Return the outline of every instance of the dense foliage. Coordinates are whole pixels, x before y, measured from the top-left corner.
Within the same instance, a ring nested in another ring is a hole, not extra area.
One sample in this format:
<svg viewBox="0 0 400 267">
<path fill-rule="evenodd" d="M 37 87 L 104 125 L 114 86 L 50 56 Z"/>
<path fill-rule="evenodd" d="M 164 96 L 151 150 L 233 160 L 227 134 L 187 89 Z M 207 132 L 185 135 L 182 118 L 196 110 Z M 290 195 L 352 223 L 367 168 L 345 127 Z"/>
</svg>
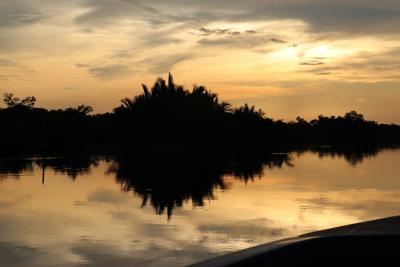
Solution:
<svg viewBox="0 0 400 267">
<path fill-rule="evenodd" d="M 389 125 L 367 120 L 355 110 L 338 117 L 326 117 L 321 115 L 313 120 L 307 121 L 299 117 L 292 122 L 277 121 L 266 117 L 264 112 L 246 105 L 236 108 L 225 102 L 219 100 L 217 95 L 202 86 L 194 86 L 192 90 L 188 90 L 174 83 L 171 74 L 167 82 L 159 78 L 150 89 L 143 84 L 143 93 L 132 99 L 128 98 L 122 99 L 122 105 L 116 108 L 110 113 L 91 115 L 92 107 L 83 105 L 73 108 L 50 110 L 35 107 L 36 97 L 28 97 L 21 100 L 10 94 L 4 94 L 4 102 L 7 107 L 0 110 L 1 131 L 0 135 L 4 148 L 26 147 L 30 148 L 91 145 L 96 146 L 117 146 L 147 148 L 152 147 L 259 147 L 306 144 L 400 144 L 400 126 L 393 124 Z"/>
</svg>

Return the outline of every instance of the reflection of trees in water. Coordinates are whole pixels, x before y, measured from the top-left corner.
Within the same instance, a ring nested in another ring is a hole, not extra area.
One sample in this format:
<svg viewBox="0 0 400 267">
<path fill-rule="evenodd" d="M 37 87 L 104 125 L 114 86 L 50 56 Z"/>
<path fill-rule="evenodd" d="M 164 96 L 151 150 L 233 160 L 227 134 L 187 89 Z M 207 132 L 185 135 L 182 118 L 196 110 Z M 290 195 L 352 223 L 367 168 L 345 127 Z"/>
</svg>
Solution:
<svg viewBox="0 0 400 267">
<path fill-rule="evenodd" d="M 82 176 L 90 173 L 91 168 L 98 165 L 99 157 L 93 156 L 82 156 L 78 157 L 61 157 L 37 159 L 35 163 L 43 169 L 47 168 L 51 169 L 57 173 L 60 173 L 68 176 L 74 181 L 78 176 Z"/>
<path fill-rule="evenodd" d="M 228 187 L 224 180 L 224 175 L 232 175 L 245 181 L 251 180 L 257 176 L 261 176 L 265 166 L 270 168 L 281 167 L 286 164 L 290 164 L 290 160 L 288 154 L 233 154 L 203 153 L 183 153 L 141 154 L 135 157 L 117 157 L 109 171 L 111 173 L 115 173 L 117 181 L 121 184 L 123 189 L 127 191 L 132 191 L 143 199 L 143 207 L 147 204 L 151 204 L 158 214 L 162 214 L 166 211 L 169 217 L 171 216 L 174 208 L 182 206 L 184 202 L 192 201 L 193 206 L 202 206 L 205 199 L 214 199 L 214 189 L 227 189 Z"/>
<path fill-rule="evenodd" d="M 170 217 L 174 207 L 180 207 L 186 201 L 191 200 L 194 206 L 202 206 L 204 199 L 214 199 L 214 189 L 218 188 L 225 189 L 227 188 L 222 176 L 225 165 L 218 162 L 212 158 L 203 158 L 197 155 L 167 154 L 163 156 L 159 154 L 153 155 L 142 155 L 139 157 L 130 158 L 122 157 L 117 157 L 109 170 L 110 173 L 115 173 L 117 181 L 121 184 L 123 189 L 127 191 L 132 191 L 143 198 L 143 207 L 150 202 L 158 214 L 162 214 L 166 210 Z"/>
<path fill-rule="evenodd" d="M 4 179 L 12 177 L 17 178 L 24 172 L 31 174 L 34 172 L 35 167 L 40 168 L 44 177 L 45 174 L 45 170 L 52 170 L 57 173 L 61 173 L 66 175 L 70 178 L 74 180 L 79 176 L 82 176 L 88 174 L 93 166 L 97 166 L 99 161 L 99 157 L 93 156 L 81 156 L 79 157 L 56 157 L 30 158 L 24 159 L 18 158 L 14 158 L 0 159 L 0 178 Z"/>
<path fill-rule="evenodd" d="M 230 174 L 246 182 L 250 180 L 254 180 L 255 177 L 262 177 L 265 168 L 273 169 L 274 168 L 281 168 L 286 165 L 292 167 L 291 159 L 288 153 L 238 153 L 230 158 L 229 163 L 229 167 L 228 171 L 223 174 Z"/>
<path fill-rule="evenodd" d="M 305 152 L 310 151 L 313 153 L 318 154 L 318 157 L 322 159 L 328 157 L 334 159 L 334 158 L 345 159 L 350 165 L 355 166 L 358 164 L 362 163 L 365 159 L 369 159 L 378 155 L 382 150 L 388 148 L 378 147 L 335 147 L 325 146 L 327 147 L 321 146 L 323 147 L 318 147 L 309 149 L 299 150 L 295 151 L 300 155 Z"/>
<path fill-rule="evenodd" d="M 150 205 L 154 208 L 157 214 L 162 214 L 166 212 L 171 217 L 174 208 L 181 206 L 185 203 L 191 201 L 194 206 L 202 206 L 205 200 L 215 199 L 215 189 L 230 189 L 224 178 L 228 174 L 245 182 L 251 181 L 258 177 L 262 177 L 265 170 L 269 168 L 280 168 L 286 166 L 292 166 L 290 153 L 257 153 L 251 152 L 231 153 L 202 152 L 196 153 L 140 152 L 132 153 L 128 155 L 120 154 L 114 157 L 108 172 L 114 174 L 117 182 L 121 184 L 123 190 L 133 192 L 142 198 L 143 206 Z M 97 165 L 104 157 L 82 155 L 77 157 L 40 158 L 32 159 L 0 159 L 0 179 L 19 177 L 21 173 L 33 173 L 35 166 L 41 169 L 44 183 L 45 171 L 50 170 L 66 175 L 74 180 L 89 173 L 92 167 Z M 315 153 L 320 157 L 336 157 L 343 158 L 352 165 L 360 164 L 365 158 L 376 156 L 382 149 L 377 148 L 349 149 L 334 149 L 330 146 L 310 149 L 296 150 L 299 155 L 308 151 Z"/>
<path fill-rule="evenodd" d="M 245 182 L 253 180 L 257 177 L 262 177 L 265 170 L 287 166 L 292 167 L 290 153 L 244 153 L 224 154 L 206 153 L 191 154 L 165 153 L 141 154 L 134 157 L 118 156 L 114 161 L 108 173 L 115 173 L 116 179 L 125 191 L 132 191 L 143 199 L 143 206 L 151 204 L 158 214 L 162 214 L 166 211 L 170 218 L 174 208 L 182 206 L 184 202 L 192 201 L 193 206 L 202 206 L 205 199 L 213 199 L 215 189 L 227 189 L 228 185 L 224 181 L 224 175 L 231 175 Z M 365 158 L 376 156 L 383 149 L 375 148 L 351 149 L 333 149 L 331 146 L 313 149 L 297 150 L 298 155 L 310 150 L 321 158 L 328 157 L 336 157 L 343 158 L 351 165 L 362 163 Z"/>
<path fill-rule="evenodd" d="M 15 178 L 19 178 L 19 177 L 23 172 L 32 173 L 33 173 L 34 167 L 33 160 L 29 159 L 7 158 L 5 159 L 0 159 L 0 179 L 6 179 L 11 177 Z"/>
</svg>

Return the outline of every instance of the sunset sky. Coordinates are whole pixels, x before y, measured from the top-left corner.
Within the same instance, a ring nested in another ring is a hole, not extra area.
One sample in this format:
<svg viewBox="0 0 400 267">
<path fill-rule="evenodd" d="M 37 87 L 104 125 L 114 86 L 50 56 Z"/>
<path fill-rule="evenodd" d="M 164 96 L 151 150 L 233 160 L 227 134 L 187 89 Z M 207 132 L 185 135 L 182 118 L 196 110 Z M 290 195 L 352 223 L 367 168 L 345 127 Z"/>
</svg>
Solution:
<svg viewBox="0 0 400 267">
<path fill-rule="evenodd" d="M 204 85 L 235 106 L 245 103 L 254 104 L 265 111 L 267 116 L 277 119 L 294 120 L 298 115 L 310 119 L 320 114 L 329 115 L 340 115 L 354 109 L 364 114 L 367 118 L 385 122 L 400 122 L 400 0 L 390 0 L 187 0 L 0 0 L 0 93 L 13 92 L 20 97 L 35 95 L 38 100 L 37 105 L 48 108 L 61 108 L 83 104 L 93 105 L 95 112 L 111 111 L 123 97 L 132 96 L 141 92 L 140 83 L 151 84 L 157 76 L 165 76 L 172 71 L 177 82 L 191 88 L 194 83 Z"/>
</svg>

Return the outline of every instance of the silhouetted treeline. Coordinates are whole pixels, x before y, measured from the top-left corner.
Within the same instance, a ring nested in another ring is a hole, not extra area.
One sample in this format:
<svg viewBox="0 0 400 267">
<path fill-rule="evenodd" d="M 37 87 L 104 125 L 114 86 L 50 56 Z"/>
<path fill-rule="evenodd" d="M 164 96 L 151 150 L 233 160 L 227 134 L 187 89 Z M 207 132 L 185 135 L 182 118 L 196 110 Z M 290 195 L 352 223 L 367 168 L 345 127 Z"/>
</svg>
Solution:
<svg viewBox="0 0 400 267">
<path fill-rule="evenodd" d="M 134 148 L 169 147 L 173 148 L 236 147 L 277 147 L 304 144 L 329 144 L 333 145 L 360 144 L 377 145 L 400 144 L 400 125 L 381 124 L 367 120 L 355 110 L 338 117 L 326 117 L 321 115 L 313 120 L 307 121 L 299 117 L 295 121 L 287 122 L 266 117 L 263 111 L 247 105 L 236 108 L 225 102 L 219 100 L 217 95 L 202 86 L 194 86 L 192 90 L 188 90 L 174 83 L 171 74 L 167 82 L 159 78 L 151 88 L 143 85 L 143 93 L 131 99 L 124 98 L 121 105 L 109 113 L 91 115 L 92 110 L 90 106 L 83 105 L 73 108 L 50 110 L 35 107 L 36 97 L 28 97 L 21 100 L 10 94 L 5 94 L 4 99 L 7 108 L 0 109 L 0 135 L 4 149 L 42 148 L 55 147 L 110 146 Z"/>
</svg>

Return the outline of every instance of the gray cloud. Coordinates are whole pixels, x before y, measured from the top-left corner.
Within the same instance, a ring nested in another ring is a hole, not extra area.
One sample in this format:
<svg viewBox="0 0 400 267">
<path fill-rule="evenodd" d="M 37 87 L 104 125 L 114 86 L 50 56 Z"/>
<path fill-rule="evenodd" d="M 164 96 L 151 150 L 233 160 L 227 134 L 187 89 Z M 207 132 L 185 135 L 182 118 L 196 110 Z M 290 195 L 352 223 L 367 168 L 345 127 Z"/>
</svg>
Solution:
<svg viewBox="0 0 400 267">
<path fill-rule="evenodd" d="M 333 58 L 325 57 L 315 57 L 308 61 L 301 62 L 300 65 L 308 66 L 308 68 L 299 72 L 310 73 L 314 75 L 325 75 L 347 73 L 352 73 L 353 78 L 357 78 L 359 75 L 361 79 L 365 78 L 362 74 L 378 71 L 388 73 L 387 77 L 381 74 L 380 78 L 389 80 L 398 79 L 400 74 L 400 48 L 396 47 L 377 53 L 366 53 L 364 52 L 354 56 L 348 60 L 338 62 L 332 61 L 327 64 L 322 60 L 328 60 Z"/>
<path fill-rule="evenodd" d="M 192 54 L 185 53 L 181 54 L 177 54 L 165 56 L 158 57 L 148 58 L 139 62 L 139 64 L 145 65 L 147 69 L 151 72 L 155 74 L 160 74 L 164 73 L 171 72 L 174 67 L 178 64 L 186 60 L 193 58 L 196 55 Z"/>
<path fill-rule="evenodd" d="M 321 61 L 316 60 L 312 60 L 310 61 L 304 61 L 299 64 L 299 65 L 310 66 L 324 65 L 325 63 Z"/>
<path fill-rule="evenodd" d="M 74 65 L 78 68 L 87 68 L 91 66 L 88 64 L 81 63 L 77 63 Z"/>
<path fill-rule="evenodd" d="M 79 31 L 82 33 L 89 34 L 93 34 L 94 32 L 94 30 L 89 28 L 84 28 Z"/>
<path fill-rule="evenodd" d="M 255 34 L 258 32 L 254 30 L 247 30 L 246 33 L 251 34 Z"/>
<path fill-rule="evenodd" d="M 197 43 L 202 46 L 226 46 L 234 48 L 247 49 L 255 49 L 256 52 L 260 52 L 264 53 L 269 52 L 274 50 L 272 45 L 286 44 L 287 42 L 283 40 L 277 38 L 257 36 L 250 36 L 238 35 L 236 36 L 231 36 L 215 38 L 206 38 L 200 39 Z M 268 45 L 271 46 L 267 49 L 264 47 Z"/>
<path fill-rule="evenodd" d="M 149 16 L 151 17 L 156 15 L 159 13 L 157 9 L 149 6 L 139 1 L 131 0 L 91 0 L 84 2 L 85 6 L 91 10 L 81 15 L 76 18 L 76 22 L 80 24 L 90 24 L 98 26 L 106 26 L 110 22 L 117 21 L 124 18 L 129 18 L 133 20 L 141 19 L 142 20 Z"/>
<path fill-rule="evenodd" d="M 133 56 L 133 50 L 125 49 L 123 50 L 118 50 L 113 53 L 110 57 L 112 59 L 124 59 L 129 58 Z"/>
<path fill-rule="evenodd" d="M 113 59 L 118 59 L 123 60 L 129 59 L 135 57 L 139 53 L 144 50 L 169 45 L 177 45 L 181 44 L 185 42 L 185 40 L 173 36 L 173 30 L 169 29 L 170 30 L 157 30 L 145 32 L 139 39 L 139 41 L 135 41 L 134 45 L 130 48 L 122 49 L 114 51 L 110 58 Z"/>
<path fill-rule="evenodd" d="M 316 75 L 321 75 L 338 74 L 338 71 L 343 71 L 343 69 L 341 66 L 333 64 L 328 64 L 330 65 L 324 64 L 316 64 L 312 65 L 305 65 L 309 67 L 298 72 L 307 73 L 308 73 Z"/>
<path fill-rule="evenodd" d="M 399 4 L 392 1 L 381 1 L 378 5 L 374 5 L 375 1 L 370 1 L 301 1 L 295 1 L 271 2 L 259 6 L 259 10 L 236 16 L 243 19 L 251 17 L 256 20 L 259 20 L 266 17 L 273 19 L 300 19 L 308 23 L 314 31 L 338 31 L 356 33 L 375 32 L 373 33 L 390 32 L 394 32 L 394 28 L 389 25 L 398 22 L 400 13 Z"/>
<path fill-rule="evenodd" d="M 217 35 L 239 35 L 242 33 L 238 31 L 233 31 L 229 29 L 211 29 L 203 27 L 202 27 L 198 29 L 198 35 L 202 36 Z"/>
<path fill-rule="evenodd" d="M 371 33 L 376 34 L 393 33 L 397 34 L 400 21 L 400 2 L 396 0 L 383 0 L 378 2 L 374 0 L 356 0 L 352 1 L 344 0 L 331 1 L 325 0 L 292 0 L 272 1 L 250 0 L 244 2 L 240 0 L 222 0 L 218 1 L 208 0 L 199 1 L 195 0 L 171 0 L 167 2 L 160 0 L 147 1 L 141 0 L 75 0 L 67 2 L 63 1 L 50 1 L 46 0 L 34 3 L 26 0 L 16 0 L 12 1 L 1 1 L 0 6 L 0 27 L 4 27 L 24 25 L 30 25 L 38 22 L 52 15 L 47 10 L 49 6 L 68 9 L 85 7 L 88 11 L 76 17 L 75 23 L 103 27 L 123 21 L 145 21 L 154 26 L 178 22 L 186 24 L 187 28 L 197 25 L 197 26 L 216 21 L 263 21 L 277 19 L 298 19 L 308 23 L 311 30 L 319 32 L 334 31 L 355 34 L 366 34 Z M 92 28 L 84 26 L 84 32 L 91 32 Z M 224 33 L 227 29 L 219 29 L 215 33 Z M 208 29 L 204 26 L 204 34 L 209 34 Z M 254 33 L 251 29 L 246 33 Z"/>
<path fill-rule="evenodd" d="M 363 53 L 358 55 L 353 58 L 353 60 L 345 63 L 344 66 L 355 69 L 362 68 L 371 67 L 376 69 L 378 68 L 381 70 L 394 70 L 399 68 L 400 64 L 400 47 L 394 47 L 396 48 L 388 49 L 384 52 L 376 53 Z"/>
<path fill-rule="evenodd" d="M 128 63 L 124 64 L 113 64 L 105 65 L 89 64 L 77 63 L 74 65 L 78 68 L 86 68 L 90 74 L 100 79 L 116 79 L 125 77 L 135 73 L 136 71 L 128 66 L 134 64 L 138 68 L 145 70 L 154 74 L 161 74 L 169 72 L 178 64 L 186 60 L 196 57 L 195 53 L 189 53 L 158 55 L 153 57 L 149 57 L 139 60 L 133 61 L 129 59 L 133 56 L 133 50 L 121 50 L 116 52 L 109 58 L 114 59 L 122 60 Z"/>
<path fill-rule="evenodd" d="M 274 37 L 267 39 L 271 42 L 283 44 L 286 44 L 287 42 L 283 40 L 276 38 L 272 38 Z"/>
<path fill-rule="evenodd" d="M 145 36 L 145 40 L 140 44 L 136 46 L 136 50 L 138 50 L 141 48 L 151 48 L 166 45 L 175 44 L 179 44 L 184 42 L 184 40 L 179 38 L 172 37 L 168 36 L 171 34 L 168 32 L 161 32 L 163 33 L 158 32 L 155 34 L 153 34 Z"/>
<path fill-rule="evenodd" d="M 314 38 L 338 38 L 346 35 L 398 33 L 397 25 L 400 21 L 400 2 L 393 0 L 383 0 L 378 2 L 371 0 L 357 0 L 353 1 L 339 0 L 334 2 L 326 0 L 292 0 L 272 1 L 250 0 L 245 2 L 238 0 L 222 0 L 218 1 L 206 0 L 201 1 L 191 0 L 171 0 L 167 2 L 160 0 L 149 1 L 139 0 L 72 0 L 68 2 L 57 0 L 53 1 L 44 0 L 34 4 L 30 1 L 24 0 L 0 1 L 0 28 L 3 33 L 0 37 L 0 50 L 7 51 L 24 48 L 20 45 L 26 43 L 25 32 L 5 30 L 11 26 L 28 25 L 43 21 L 55 15 L 49 11 L 56 7 L 67 11 L 85 8 L 87 11 L 72 20 L 79 25 L 83 33 L 95 33 L 95 27 L 111 27 L 119 23 L 131 23 L 133 30 L 137 25 L 133 24 L 139 21 L 138 27 L 151 27 L 142 31 L 137 30 L 131 32 L 140 38 L 130 47 L 118 50 L 109 58 L 116 59 L 132 58 L 145 49 L 166 45 L 185 43 L 182 37 L 175 37 L 173 33 L 198 29 L 193 33 L 203 38 L 197 41 L 199 46 L 223 46 L 246 49 L 252 49 L 257 52 L 264 53 L 271 51 L 267 44 L 289 44 L 285 38 L 262 36 L 262 32 L 257 29 L 252 29 L 240 31 L 223 27 L 210 28 L 209 23 L 221 21 L 230 22 L 250 22 L 254 21 L 263 22 L 272 20 L 299 19 L 307 23 L 310 31 L 319 32 Z M 128 68 L 118 61 L 117 65 L 93 67 L 88 72 L 97 77 L 110 78 L 125 75 L 133 72 Z M 164 68 L 154 67 L 153 72 L 169 69 Z M 173 55 L 172 60 L 164 59 L 174 65 Z M 331 31 L 340 32 L 337 34 L 329 33 Z M 147 26 L 143 26 L 143 22 L 148 22 Z M 308 62 L 302 65 L 312 65 Z"/>
<path fill-rule="evenodd" d="M 19 79 L 23 74 L 27 74 L 35 72 L 30 68 L 22 64 L 12 61 L 0 58 L 0 80 L 12 80 Z"/>
<path fill-rule="evenodd" d="M 190 32 L 193 34 L 202 37 L 197 43 L 202 46 L 227 46 L 235 48 L 251 49 L 256 47 L 274 44 L 286 44 L 288 43 L 280 38 L 274 37 L 269 37 L 255 30 L 249 30 L 241 31 L 233 30 L 225 28 L 211 28 L 201 27 L 195 32 Z M 269 52 L 275 50 L 273 49 L 259 48 L 254 51 L 263 51 L 263 53 Z"/>
<path fill-rule="evenodd" d="M 397 33 L 397 26 L 400 20 L 400 3 L 395 0 L 384 0 L 377 2 L 373 0 L 357 0 L 353 1 L 339 0 L 334 2 L 325 0 L 293 0 L 271 1 L 250 0 L 245 2 L 238 0 L 226 0 L 216 1 L 206 0 L 202 1 L 188 0 L 171 0 L 167 2 L 160 0 L 155 0 L 150 3 L 146 1 L 100 0 L 87 1 L 86 6 L 91 8 L 90 11 L 77 18 L 77 23 L 102 23 L 120 18 L 125 18 L 135 20 L 139 19 L 152 23 L 160 24 L 172 22 L 209 22 L 218 20 L 233 21 L 263 21 L 270 19 L 299 19 L 309 23 L 313 31 L 338 31 L 356 33 Z"/>
<path fill-rule="evenodd" d="M 44 18 L 42 17 L 40 13 L 38 13 L 30 11 L 17 12 L 19 11 L 17 10 L 12 13 L 1 14 L 0 21 L 0 26 L 3 27 L 15 26 L 28 25 L 39 21 Z"/>
<path fill-rule="evenodd" d="M 96 67 L 89 67 L 88 70 L 89 73 L 97 78 L 102 79 L 115 79 L 125 77 L 130 75 L 134 73 L 134 70 L 129 67 L 130 66 L 116 64 L 113 64 L 104 66 Z"/>
<path fill-rule="evenodd" d="M 329 72 L 317 72 L 319 73 L 315 73 L 315 75 L 320 75 L 321 76 L 326 75 L 330 75 L 333 73 Z"/>
<path fill-rule="evenodd" d="M 228 46 L 226 45 L 234 46 L 238 44 L 238 41 L 234 39 L 209 39 L 205 38 L 198 41 L 198 44 L 202 45 L 213 46 Z"/>
<path fill-rule="evenodd" d="M 33 70 L 23 64 L 22 64 L 12 61 L 0 58 L 0 68 L 4 70 L 5 69 L 11 70 L 12 71 L 28 73 L 33 72 Z"/>
<path fill-rule="evenodd" d="M 0 2 L 0 27 L 10 27 L 17 26 L 30 25 L 39 21 L 47 16 L 43 14 L 36 8 L 30 3 L 25 1 L 19 0 L 14 1 L 4 1 Z M 38 8 L 42 7 L 39 4 Z"/>
</svg>

